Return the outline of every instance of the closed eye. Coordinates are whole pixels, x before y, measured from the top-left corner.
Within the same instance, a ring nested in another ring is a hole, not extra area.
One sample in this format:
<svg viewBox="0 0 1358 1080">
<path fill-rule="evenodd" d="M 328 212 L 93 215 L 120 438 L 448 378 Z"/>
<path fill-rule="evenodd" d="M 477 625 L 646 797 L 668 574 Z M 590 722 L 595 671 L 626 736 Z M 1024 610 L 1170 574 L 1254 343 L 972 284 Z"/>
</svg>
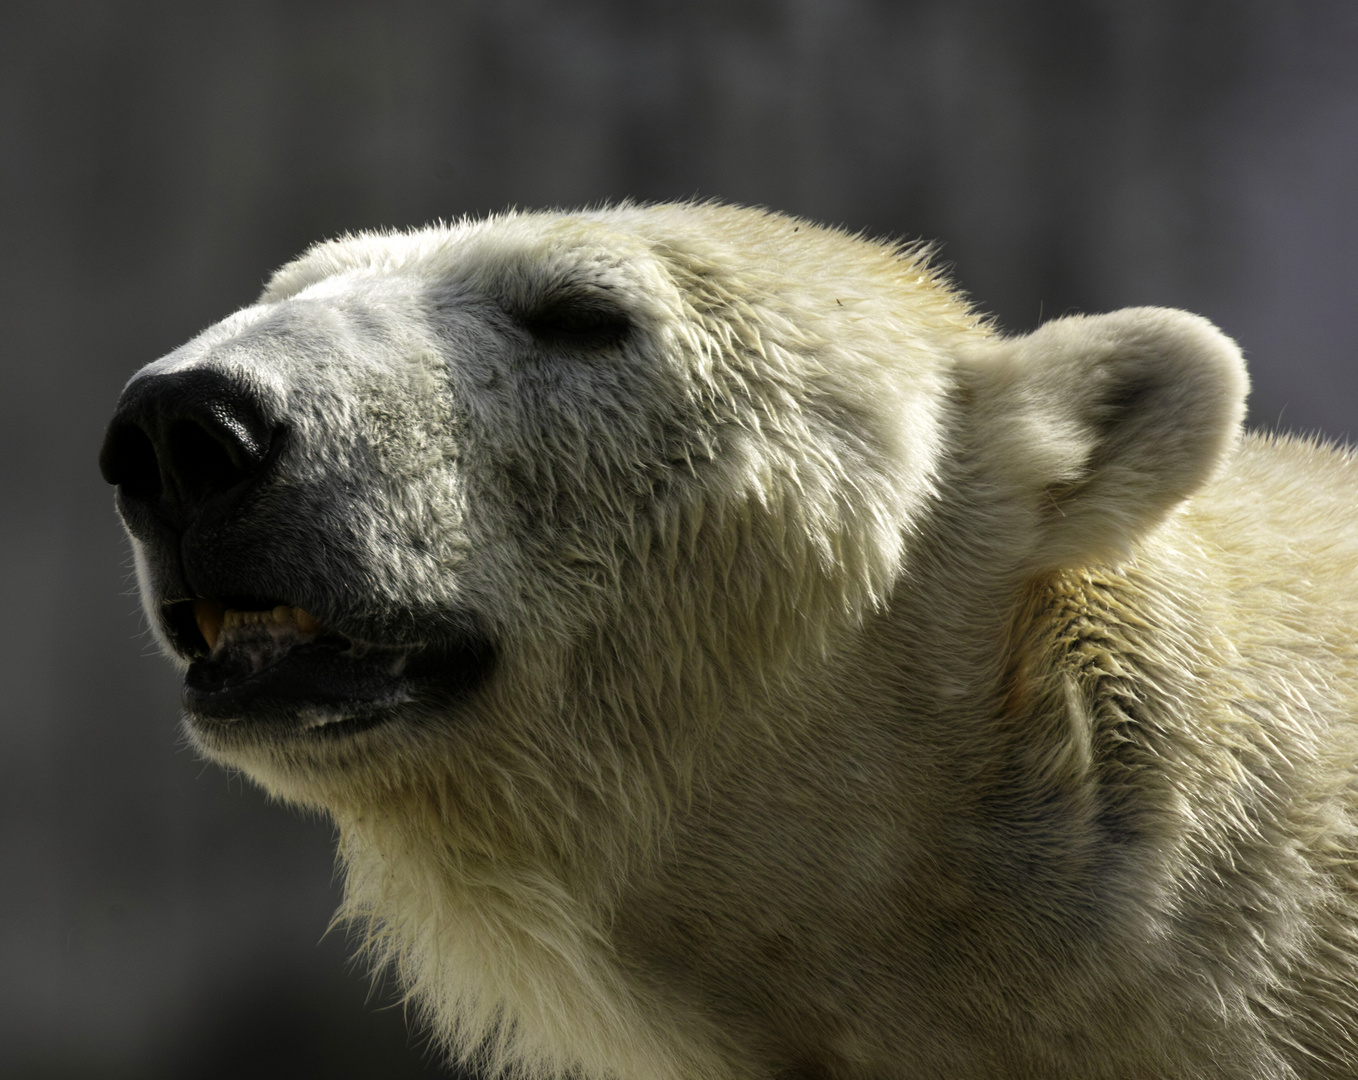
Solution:
<svg viewBox="0 0 1358 1080">
<path fill-rule="evenodd" d="M 523 324 L 535 338 L 548 343 L 586 348 L 600 348 L 617 344 L 630 334 L 632 327 L 630 320 L 621 310 L 592 298 L 566 298 L 552 301 L 523 317 Z"/>
</svg>

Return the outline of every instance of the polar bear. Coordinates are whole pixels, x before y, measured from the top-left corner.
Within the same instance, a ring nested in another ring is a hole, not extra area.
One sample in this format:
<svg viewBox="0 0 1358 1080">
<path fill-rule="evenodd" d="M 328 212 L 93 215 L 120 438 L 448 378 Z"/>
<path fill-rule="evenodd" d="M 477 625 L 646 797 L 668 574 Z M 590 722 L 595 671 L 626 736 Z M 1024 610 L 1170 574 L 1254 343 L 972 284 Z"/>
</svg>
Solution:
<svg viewBox="0 0 1358 1080">
<path fill-rule="evenodd" d="M 275 275 L 258 301 L 132 377 L 113 417 L 100 460 L 131 538 L 146 613 L 183 674 L 187 731 L 203 754 L 338 822 L 346 905 L 375 961 L 393 964 L 450 1053 L 492 1073 L 629 1080 L 944 1078 L 1358 1077 L 1358 730 L 1358 532 L 1352 522 L 1358 467 L 1348 453 L 1309 441 L 1240 435 L 1247 382 L 1238 348 L 1201 317 L 1152 308 L 1058 319 L 1023 337 L 998 333 L 913 248 L 881 244 L 762 210 L 688 204 L 503 215 L 406 233 L 364 234 L 318 245 Z"/>
</svg>

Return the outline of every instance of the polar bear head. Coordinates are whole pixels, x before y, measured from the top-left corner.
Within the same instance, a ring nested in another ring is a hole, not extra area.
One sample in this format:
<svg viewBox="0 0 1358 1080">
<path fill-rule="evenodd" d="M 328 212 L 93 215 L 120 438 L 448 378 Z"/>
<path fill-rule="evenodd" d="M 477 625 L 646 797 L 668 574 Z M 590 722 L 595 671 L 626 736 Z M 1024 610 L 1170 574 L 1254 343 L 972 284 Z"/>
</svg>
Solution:
<svg viewBox="0 0 1358 1080">
<path fill-rule="evenodd" d="M 836 662 L 872 616 L 904 606 L 954 612 L 938 632 L 975 637 L 979 608 L 1001 613 L 1032 574 L 1125 551 L 1209 476 L 1236 437 L 1245 387 L 1237 350 L 1200 318 L 1153 308 L 1058 321 L 1017 339 L 995 334 L 912 248 L 883 245 L 765 212 L 712 205 L 668 205 L 565 214 L 512 214 L 405 234 L 366 234 L 320 245 L 277 273 L 258 301 L 137 374 L 125 390 L 100 459 L 131 537 L 146 612 L 167 653 L 184 669 L 186 725 L 206 755 L 244 769 L 280 796 L 353 814 L 385 799 L 454 805 L 468 832 L 529 846 L 590 806 L 659 807 L 688 781 L 710 733 L 775 723 L 758 705 L 771 687 Z M 966 664 L 975 641 L 932 644 Z"/>
</svg>

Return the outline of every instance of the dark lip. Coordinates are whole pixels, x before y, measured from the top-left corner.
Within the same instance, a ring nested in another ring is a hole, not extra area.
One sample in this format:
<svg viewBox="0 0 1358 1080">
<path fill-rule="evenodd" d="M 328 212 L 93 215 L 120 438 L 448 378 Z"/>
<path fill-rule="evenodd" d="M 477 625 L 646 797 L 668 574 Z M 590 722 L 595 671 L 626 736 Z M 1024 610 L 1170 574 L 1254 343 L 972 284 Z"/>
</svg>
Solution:
<svg viewBox="0 0 1358 1080">
<path fill-rule="evenodd" d="M 193 619 L 191 602 L 180 602 L 161 609 L 172 644 L 189 662 L 182 691 L 182 702 L 191 726 L 236 741 L 272 736 L 335 737 L 364 730 L 404 717 L 430 714 L 460 702 L 485 681 L 494 665 L 496 650 L 486 636 L 470 628 L 472 620 L 462 619 L 469 629 L 448 640 L 382 645 L 360 642 L 329 632 L 279 648 L 262 668 L 247 661 L 250 640 L 210 653 Z M 256 603 L 248 609 L 265 610 L 267 603 Z"/>
<path fill-rule="evenodd" d="M 253 673 L 239 663 L 236 649 L 193 660 L 185 677 L 182 702 L 192 718 L 211 723 L 248 724 L 277 729 L 320 730 L 362 719 L 372 722 L 391 714 L 417 696 L 418 675 L 407 678 L 406 669 L 411 657 L 427 650 L 356 647 L 343 639 L 331 637 L 294 645 L 273 662 Z"/>
</svg>

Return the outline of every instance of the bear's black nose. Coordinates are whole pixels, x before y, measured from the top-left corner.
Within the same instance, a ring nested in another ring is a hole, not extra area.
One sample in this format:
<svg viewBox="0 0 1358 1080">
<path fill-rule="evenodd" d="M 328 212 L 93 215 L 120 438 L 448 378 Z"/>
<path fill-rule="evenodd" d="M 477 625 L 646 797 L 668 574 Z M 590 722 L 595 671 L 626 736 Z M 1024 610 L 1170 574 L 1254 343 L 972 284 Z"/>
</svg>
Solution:
<svg viewBox="0 0 1358 1080">
<path fill-rule="evenodd" d="M 274 437 L 256 397 L 239 381 L 212 369 L 194 369 L 137 379 L 126 389 L 107 431 L 99 459 L 103 479 L 118 487 L 123 503 L 138 504 L 150 510 L 165 523 L 182 531 L 211 501 L 253 479 L 266 464 Z"/>
</svg>

